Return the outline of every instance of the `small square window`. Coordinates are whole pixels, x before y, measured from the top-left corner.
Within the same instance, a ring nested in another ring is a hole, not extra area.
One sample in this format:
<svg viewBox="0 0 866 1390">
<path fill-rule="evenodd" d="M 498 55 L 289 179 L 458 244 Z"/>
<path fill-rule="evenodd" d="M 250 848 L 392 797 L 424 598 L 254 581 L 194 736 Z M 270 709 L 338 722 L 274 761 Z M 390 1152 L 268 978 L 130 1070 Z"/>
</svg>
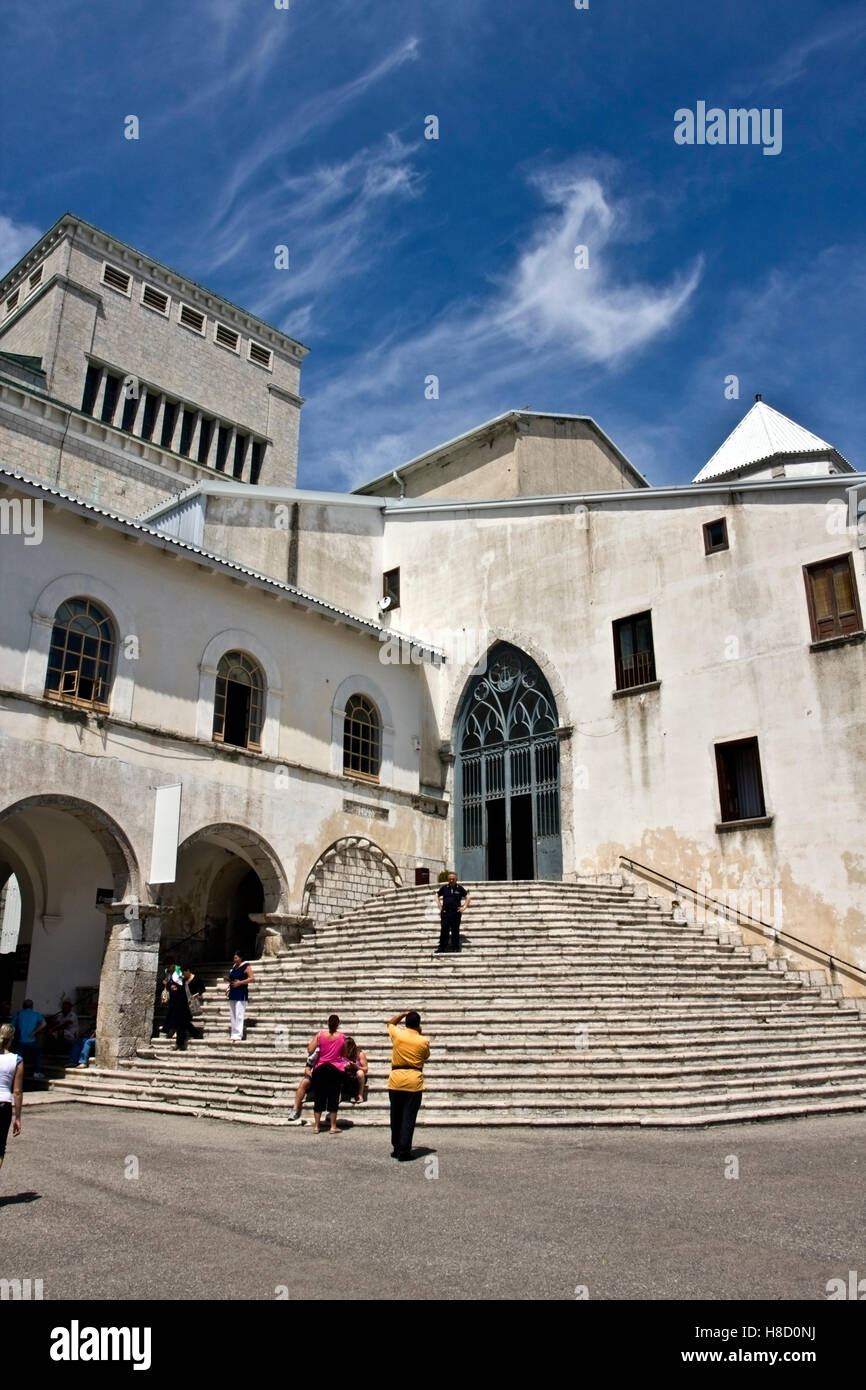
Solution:
<svg viewBox="0 0 866 1390">
<path fill-rule="evenodd" d="M 270 370 L 272 366 L 273 353 L 270 349 L 250 339 L 248 346 L 248 360 L 263 368 Z"/>
<path fill-rule="evenodd" d="M 766 815 L 757 737 L 717 744 L 715 749 L 720 800 L 721 822 L 727 822 L 764 817 Z"/>
<path fill-rule="evenodd" d="M 703 529 L 705 553 L 709 554 L 724 550 L 729 548 L 726 519 L 722 518 L 704 524 Z"/>
<path fill-rule="evenodd" d="M 179 309 L 178 322 L 192 331 L 204 336 L 206 325 L 206 315 L 186 304 L 181 304 Z"/>
<path fill-rule="evenodd" d="M 107 286 L 128 297 L 131 295 L 132 276 L 120 268 L 105 261 L 102 271 L 102 283 Z"/>
<path fill-rule="evenodd" d="M 142 285 L 141 300 L 142 304 L 155 312 L 167 317 L 169 312 L 170 302 L 170 296 L 151 285 L 146 283 Z"/>
<path fill-rule="evenodd" d="M 216 323 L 214 331 L 214 340 L 218 345 L 239 354 L 240 335 L 235 331 L 220 323 Z"/>
<path fill-rule="evenodd" d="M 384 573 L 382 593 L 383 600 L 390 600 L 382 605 L 383 611 L 391 611 L 400 607 L 400 571 L 399 567 Z"/>
</svg>

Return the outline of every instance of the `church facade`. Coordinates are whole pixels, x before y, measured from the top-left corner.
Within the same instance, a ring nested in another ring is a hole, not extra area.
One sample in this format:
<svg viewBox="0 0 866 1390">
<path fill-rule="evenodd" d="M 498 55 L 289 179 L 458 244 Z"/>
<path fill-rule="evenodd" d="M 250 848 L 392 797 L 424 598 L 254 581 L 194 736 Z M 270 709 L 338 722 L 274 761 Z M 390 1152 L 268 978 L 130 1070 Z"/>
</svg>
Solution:
<svg viewBox="0 0 866 1390">
<path fill-rule="evenodd" d="M 172 948 L 189 961 L 252 952 L 263 927 L 290 941 L 349 907 L 456 867 L 464 879 L 567 879 L 619 870 L 624 858 L 741 908 L 857 966 L 866 967 L 865 858 L 853 829 L 864 821 L 863 558 L 857 508 L 866 479 L 828 443 L 758 400 L 689 486 L 653 488 L 590 417 L 509 411 L 346 495 L 296 489 L 303 344 L 77 218 L 64 216 L 0 283 L 0 743 L 0 888 L 6 883 L 0 1001 L 56 1010 L 61 993 L 99 989 L 99 1046 L 107 1060 L 130 1054 L 150 1026 L 158 958 Z M 854 971 L 844 987 L 862 994 Z"/>
</svg>

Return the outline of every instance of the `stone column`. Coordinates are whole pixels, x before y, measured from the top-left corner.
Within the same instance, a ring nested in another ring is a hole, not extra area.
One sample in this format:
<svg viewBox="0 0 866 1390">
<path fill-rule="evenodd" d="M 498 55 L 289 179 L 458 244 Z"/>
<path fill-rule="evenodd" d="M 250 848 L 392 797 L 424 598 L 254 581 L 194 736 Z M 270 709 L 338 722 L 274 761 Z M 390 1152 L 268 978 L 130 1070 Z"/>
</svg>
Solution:
<svg viewBox="0 0 866 1390">
<path fill-rule="evenodd" d="M 187 457 L 193 461 L 198 461 L 198 451 L 201 427 L 202 425 L 202 411 L 196 411 Z"/>
<path fill-rule="evenodd" d="M 114 1068 L 120 1061 L 134 1056 L 138 1045 L 150 1041 L 156 996 L 160 942 L 160 917 L 173 910 L 131 901 L 113 902 L 101 906 L 106 915 L 106 939 L 100 981 L 97 1021 L 97 1065 Z"/>
<path fill-rule="evenodd" d="M 99 381 L 92 409 L 92 418 L 98 421 L 101 421 L 102 412 L 108 377 L 107 368 L 101 367 Z"/>
<path fill-rule="evenodd" d="M 203 462 L 205 466 L 215 469 L 218 444 L 220 423 L 219 419 L 214 419 L 213 422 L 210 443 L 206 458 Z"/>
<path fill-rule="evenodd" d="M 230 426 L 228 437 L 225 457 L 221 471 L 228 477 L 232 476 L 235 443 L 237 431 L 235 426 Z"/>
</svg>

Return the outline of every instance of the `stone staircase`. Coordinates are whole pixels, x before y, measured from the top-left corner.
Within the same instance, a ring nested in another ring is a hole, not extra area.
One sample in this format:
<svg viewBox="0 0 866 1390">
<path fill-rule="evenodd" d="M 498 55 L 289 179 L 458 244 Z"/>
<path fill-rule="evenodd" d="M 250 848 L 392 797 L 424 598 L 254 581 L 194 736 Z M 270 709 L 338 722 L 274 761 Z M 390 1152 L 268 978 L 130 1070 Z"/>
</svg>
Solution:
<svg viewBox="0 0 866 1390">
<path fill-rule="evenodd" d="M 612 875 L 581 883 L 478 883 L 464 921 L 464 951 L 437 956 L 438 918 L 431 888 L 405 889 L 366 904 L 275 959 L 254 962 L 256 977 L 247 1014 L 247 1041 L 231 1046 L 224 990 L 216 981 L 226 966 L 199 970 L 208 983 L 203 1038 L 181 1053 L 162 1036 L 141 1047 L 136 1058 L 112 1071 L 95 1065 L 52 1082 L 52 1090 L 89 1102 L 276 1125 L 284 1124 L 303 1068 L 307 1041 L 333 1010 L 367 1053 L 371 1067 L 370 1100 L 363 1106 L 344 1106 L 340 1115 L 362 1126 L 387 1124 L 388 1016 L 416 1006 L 433 1045 L 419 1125 L 697 1125 L 866 1109 L 866 1023 L 856 1003 L 826 983 L 825 971 L 801 971 L 768 959 L 764 948 L 745 946 L 736 930 L 683 924 L 645 888 Z"/>
</svg>

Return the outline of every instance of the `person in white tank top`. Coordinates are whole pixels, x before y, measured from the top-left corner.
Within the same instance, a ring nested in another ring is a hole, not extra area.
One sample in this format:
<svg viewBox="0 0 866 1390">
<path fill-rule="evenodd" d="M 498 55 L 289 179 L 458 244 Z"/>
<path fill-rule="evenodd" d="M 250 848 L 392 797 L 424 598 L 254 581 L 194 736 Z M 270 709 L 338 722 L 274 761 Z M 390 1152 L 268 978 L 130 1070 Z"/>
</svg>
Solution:
<svg viewBox="0 0 866 1390">
<path fill-rule="evenodd" d="M 23 1063 L 21 1057 L 10 1050 L 14 1035 L 14 1030 L 10 1024 L 0 1026 L 0 1168 L 2 1168 L 10 1126 L 14 1138 L 21 1133 L 21 1115 L 23 1096 Z"/>
</svg>

